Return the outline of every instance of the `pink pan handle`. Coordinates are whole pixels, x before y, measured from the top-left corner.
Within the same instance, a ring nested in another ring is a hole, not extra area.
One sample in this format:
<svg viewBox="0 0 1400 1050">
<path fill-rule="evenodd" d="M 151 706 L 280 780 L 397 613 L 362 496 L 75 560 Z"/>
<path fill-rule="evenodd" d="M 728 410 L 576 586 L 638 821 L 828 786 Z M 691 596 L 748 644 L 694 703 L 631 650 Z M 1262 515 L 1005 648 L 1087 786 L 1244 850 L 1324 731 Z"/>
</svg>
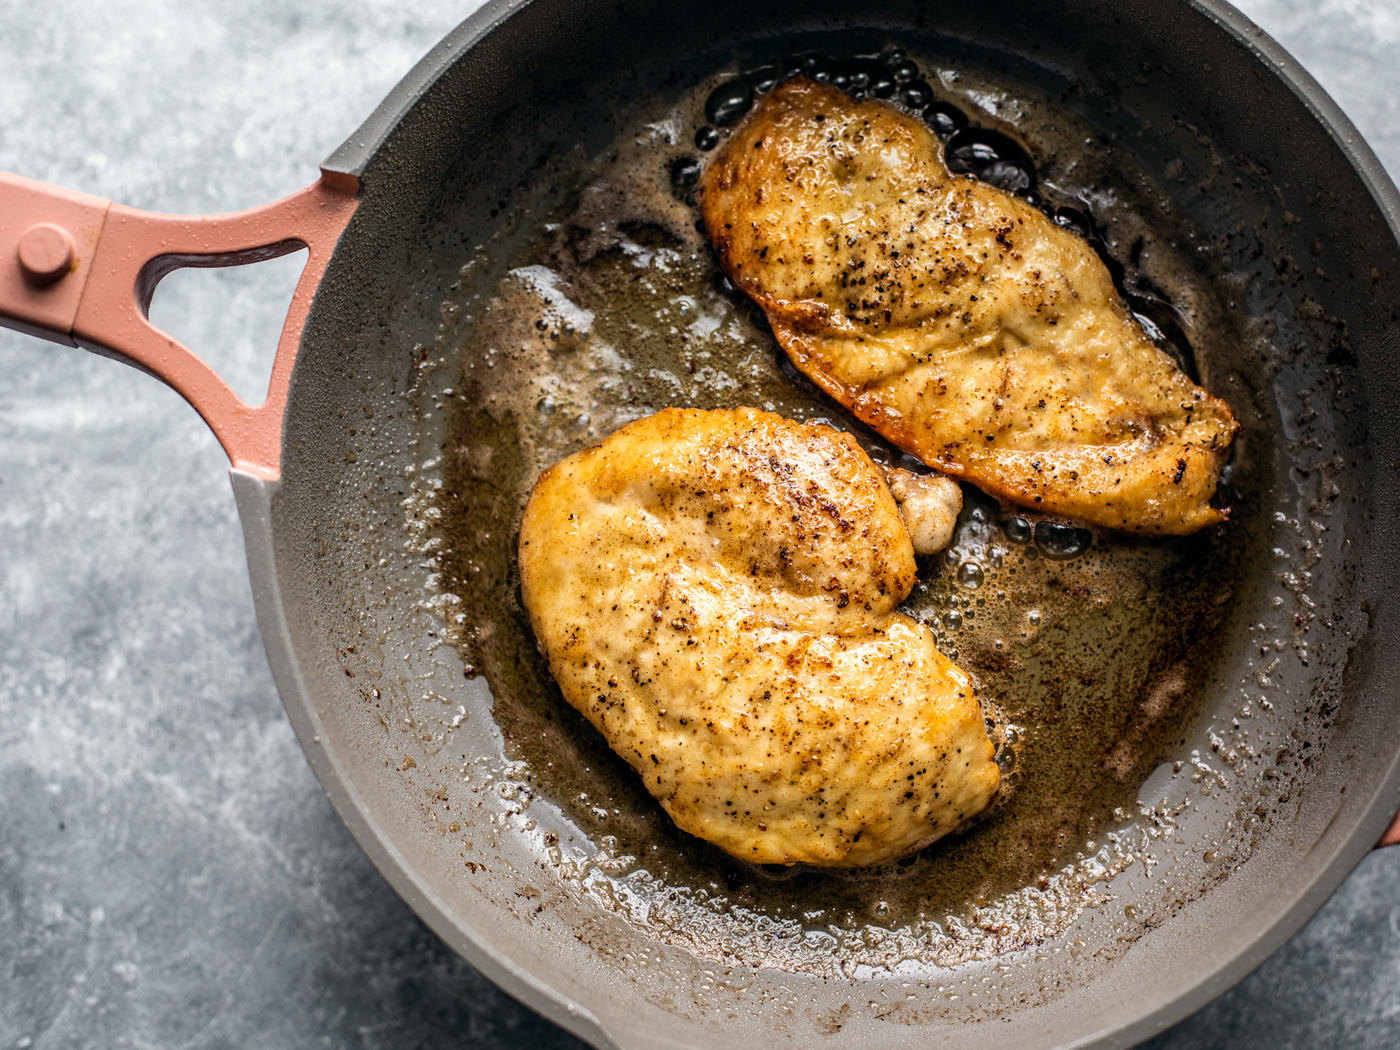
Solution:
<svg viewBox="0 0 1400 1050">
<path fill-rule="evenodd" d="M 0 172 L 0 325 L 122 360 L 158 377 L 180 393 L 211 427 L 235 467 L 267 479 L 279 478 L 282 424 L 291 374 L 311 302 L 336 244 L 356 208 L 357 179 L 327 172 L 314 184 L 279 201 L 238 213 L 201 217 L 149 213 Z M 158 281 L 177 268 L 241 265 L 277 257 L 306 247 L 308 256 L 280 338 L 266 400 L 258 406 L 246 403 L 199 357 L 148 321 L 148 309 Z"/>
<path fill-rule="evenodd" d="M 1397 815 L 1377 844 L 1377 848 L 1390 846 L 1400 843 L 1400 815 Z"/>
</svg>

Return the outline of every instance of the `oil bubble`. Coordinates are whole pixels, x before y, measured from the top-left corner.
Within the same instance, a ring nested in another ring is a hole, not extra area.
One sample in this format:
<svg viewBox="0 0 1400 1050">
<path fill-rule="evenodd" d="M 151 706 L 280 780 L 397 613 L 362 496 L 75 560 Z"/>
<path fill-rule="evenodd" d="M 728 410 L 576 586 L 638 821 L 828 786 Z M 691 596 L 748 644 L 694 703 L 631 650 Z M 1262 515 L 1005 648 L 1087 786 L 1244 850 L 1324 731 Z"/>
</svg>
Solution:
<svg viewBox="0 0 1400 1050">
<path fill-rule="evenodd" d="M 718 127 L 730 126 L 738 122 L 753 104 L 754 90 L 752 82 L 747 77 L 737 77 L 721 85 L 712 92 L 705 104 L 705 114 L 708 121 Z"/>
<path fill-rule="evenodd" d="M 918 68 L 912 61 L 902 60 L 894 62 L 891 66 L 891 73 L 895 81 L 901 83 L 913 80 L 918 74 Z"/>
<path fill-rule="evenodd" d="M 1057 225 L 1070 230 L 1083 238 L 1089 238 L 1093 231 L 1093 223 L 1087 213 L 1079 209 L 1067 207 L 1060 207 L 1055 210 L 1053 218 Z"/>
<path fill-rule="evenodd" d="M 884 901 L 880 901 L 876 905 L 874 910 L 876 915 L 882 917 L 889 915 L 890 909 L 888 903 Z"/>
<path fill-rule="evenodd" d="M 1027 611 L 1027 621 L 1032 627 L 1036 627 L 1040 625 L 1042 621 L 1042 617 L 1039 610 L 1034 609 Z"/>
<path fill-rule="evenodd" d="M 949 138 L 968 123 L 967 117 L 956 106 L 940 101 L 927 106 L 924 113 L 925 120 L 940 138 Z"/>
<path fill-rule="evenodd" d="M 540 398 L 536 404 L 536 409 L 541 415 L 548 416 L 552 415 L 556 409 L 556 403 L 552 397 L 547 395 Z"/>
<path fill-rule="evenodd" d="M 912 109 L 922 109 L 932 101 L 933 95 L 932 90 L 926 82 L 920 81 L 913 81 L 904 85 L 900 92 L 900 99 Z"/>
<path fill-rule="evenodd" d="M 958 569 L 958 583 L 970 589 L 976 589 L 982 584 L 984 575 L 982 567 L 976 562 L 969 561 L 963 563 Z"/>
<path fill-rule="evenodd" d="M 943 621 L 945 626 L 948 630 L 957 630 L 962 626 L 963 620 L 963 614 L 956 610 L 952 610 L 945 616 Z"/>
<path fill-rule="evenodd" d="M 751 71 L 748 75 L 754 85 L 755 90 L 760 93 L 766 92 L 778 83 L 782 75 L 777 65 L 769 65 Z"/>
<path fill-rule="evenodd" d="M 670 175 L 672 183 L 676 188 L 684 190 L 692 188 L 697 184 L 701 173 L 701 164 L 697 159 L 689 157 L 680 157 L 670 165 Z"/>
<path fill-rule="evenodd" d="M 1036 546 L 1046 557 L 1057 560 L 1067 560 L 1078 556 L 1088 549 L 1092 543 L 1092 533 L 1085 529 L 1062 523 L 1042 520 L 1035 525 L 1034 536 Z"/>
<path fill-rule="evenodd" d="M 1020 193 L 1034 189 L 1036 181 L 1035 168 L 1028 155 L 1013 139 L 989 129 L 965 127 L 949 138 L 947 149 L 947 166 L 953 174 L 970 174 L 987 183 L 1009 192 Z"/>
<path fill-rule="evenodd" d="M 1033 526 L 1027 519 L 1018 516 L 1008 519 L 1003 527 L 1005 533 L 1010 543 L 1025 544 L 1031 542 L 1033 535 Z"/>
<path fill-rule="evenodd" d="M 712 150 L 720 143 L 720 136 L 717 130 L 713 127 L 706 125 L 698 129 L 694 139 L 696 147 L 704 152 Z"/>
</svg>

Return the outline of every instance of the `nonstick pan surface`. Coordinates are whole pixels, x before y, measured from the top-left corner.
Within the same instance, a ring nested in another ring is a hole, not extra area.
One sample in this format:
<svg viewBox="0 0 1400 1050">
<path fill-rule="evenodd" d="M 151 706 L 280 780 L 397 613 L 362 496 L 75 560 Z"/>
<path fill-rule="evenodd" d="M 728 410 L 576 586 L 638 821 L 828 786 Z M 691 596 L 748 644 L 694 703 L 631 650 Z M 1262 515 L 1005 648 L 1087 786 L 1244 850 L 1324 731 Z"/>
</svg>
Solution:
<svg viewBox="0 0 1400 1050">
<path fill-rule="evenodd" d="M 292 463 L 288 463 L 288 467 L 287 472 L 285 477 L 284 475 L 284 483 L 288 488 L 283 490 L 285 494 L 290 491 L 290 487 L 293 482 L 294 471 Z M 338 398 L 331 400 L 323 400 L 322 407 L 326 405 L 326 403 L 342 403 L 347 399 L 342 398 Z M 332 493 L 326 493 L 322 496 L 318 496 L 318 498 L 322 498 L 322 500 L 331 500 L 329 499 L 336 495 Z M 304 377 L 305 373 L 303 370 L 298 373 L 298 382 L 302 382 L 302 377 Z M 412 768 L 415 769 L 421 769 L 423 766 L 423 764 L 418 764 Z M 308 618 L 315 621 L 316 616 L 312 616 Z M 344 452 L 344 448 L 341 448 L 336 451 Z M 343 671 L 341 670 L 345 668 L 334 668 L 338 671 Z M 347 460 L 343 462 L 351 462 L 350 459 L 345 459 Z M 288 448 L 291 444 L 291 441 L 288 441 Z M 369 182 L 370 184 L 370 179 L 367 179 L 367 186 Z M 431 297 L 423 297 L 426 298 L 431 301 Z M 350 398 L 353 398 L 353 393 L 351 393 Z M 361 395 L 363 395 L 364 391 L 360 391 Z M 293 426 L 295 426 L 295 421 L 293 421 Z M 302 368 L 305 368 L 305 365 L 302 365 Z M 350 449 L 350 451 L 354 451 L 354 449 Z M 295 398 L 294 401 L 295 404 Z"/>
</svg>

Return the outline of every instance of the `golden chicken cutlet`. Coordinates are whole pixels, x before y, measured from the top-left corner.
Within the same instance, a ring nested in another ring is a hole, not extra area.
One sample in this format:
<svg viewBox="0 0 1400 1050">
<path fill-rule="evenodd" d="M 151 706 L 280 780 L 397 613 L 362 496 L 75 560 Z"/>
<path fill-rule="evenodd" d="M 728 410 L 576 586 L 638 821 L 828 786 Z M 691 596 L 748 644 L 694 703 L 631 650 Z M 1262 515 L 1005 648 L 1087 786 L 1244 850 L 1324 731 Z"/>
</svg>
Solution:
<svg viewBox="0 0 1400 1050">
<path fill-rule="evenodd" d="M 1117 530 L 1161 535 L 1186 534 L 1223 520 L 1226 513 L 1210 504 L 1238 425 L 1227 404 L 1196 385 L 1149 340 L 1121 302 L 1106 268 L 1088 244 L 1018 197 L 946 169 L 939 141 L 923 123 L 880 101 L 857 101 L 827 85 L 798 76 L 765 94 L 708 164 L 699 184 L 705 229 L 733 283 L 758 302 L 792 362 L 867 425 L 928 465 L 1015 504 Z"/>
<path fill-rule="evenodd" d="M 989 804 L 1000 782 L 992 747 L 969 676 L 937 650 L 930 630 L 895 609 L 915 584 L 915 553 L 899 509 L 879 470 L 851 436 L 743 407 L 718 411 L 668 409 L 638 421 L 543 472 L 525 509 L 518 545 L 522 593 L 534 631 L 565 699 L 588 718 L 681 828 L 748 862 L 853 867 L 896 859 L 948 833 Z M 909 500 L 934 499 L 906 477 Z"/>
</svg>

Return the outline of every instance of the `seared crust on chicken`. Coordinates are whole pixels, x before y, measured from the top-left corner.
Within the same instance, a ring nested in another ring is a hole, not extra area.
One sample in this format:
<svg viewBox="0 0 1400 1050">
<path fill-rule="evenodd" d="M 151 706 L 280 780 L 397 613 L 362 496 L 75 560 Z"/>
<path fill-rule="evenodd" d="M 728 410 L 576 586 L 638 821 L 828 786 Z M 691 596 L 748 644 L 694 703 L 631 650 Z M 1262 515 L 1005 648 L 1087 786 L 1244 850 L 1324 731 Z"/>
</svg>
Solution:
<svg viewBox="0 0 1400 1050">
<path fill-rule="evenodd" d="M 939 142 L 925 125 L 880 101 L 856 101 L 832 87 L 797 77 L 769 91 L 708 164 L 701 185 L 705 227 L 731 280 L 762 306 L 780 343 L 799 369 L 871 427 L 930 466 L 1022 506 L 1124 531 L 1183 535 L 1224 519 L 1210 503 L 1238 425 L 1226 404 L 1195 385 L 1145 335 L 1121 302 L 1105 267 L 1089 246 L 1026 202 L 984 183 L 948 173 Z"/>
<path fill-rule="evenodd" d="M 915 583 L 914 552 L 894 500 L 875 466 L 849 435 L 750 409 L 707 411 L 669 409 L 634 423 L 541 474 L 521 522 L 519 554 L 522 594 L 538 639 L 565 698 L 598 728 L 680 827 L 749 862 L 854 867 L 895 859 L 946 834 L 989 804 L 1000 778 L 970 678 L 937 650 L 930 630 L 895 610 Z"/>
</svg>

